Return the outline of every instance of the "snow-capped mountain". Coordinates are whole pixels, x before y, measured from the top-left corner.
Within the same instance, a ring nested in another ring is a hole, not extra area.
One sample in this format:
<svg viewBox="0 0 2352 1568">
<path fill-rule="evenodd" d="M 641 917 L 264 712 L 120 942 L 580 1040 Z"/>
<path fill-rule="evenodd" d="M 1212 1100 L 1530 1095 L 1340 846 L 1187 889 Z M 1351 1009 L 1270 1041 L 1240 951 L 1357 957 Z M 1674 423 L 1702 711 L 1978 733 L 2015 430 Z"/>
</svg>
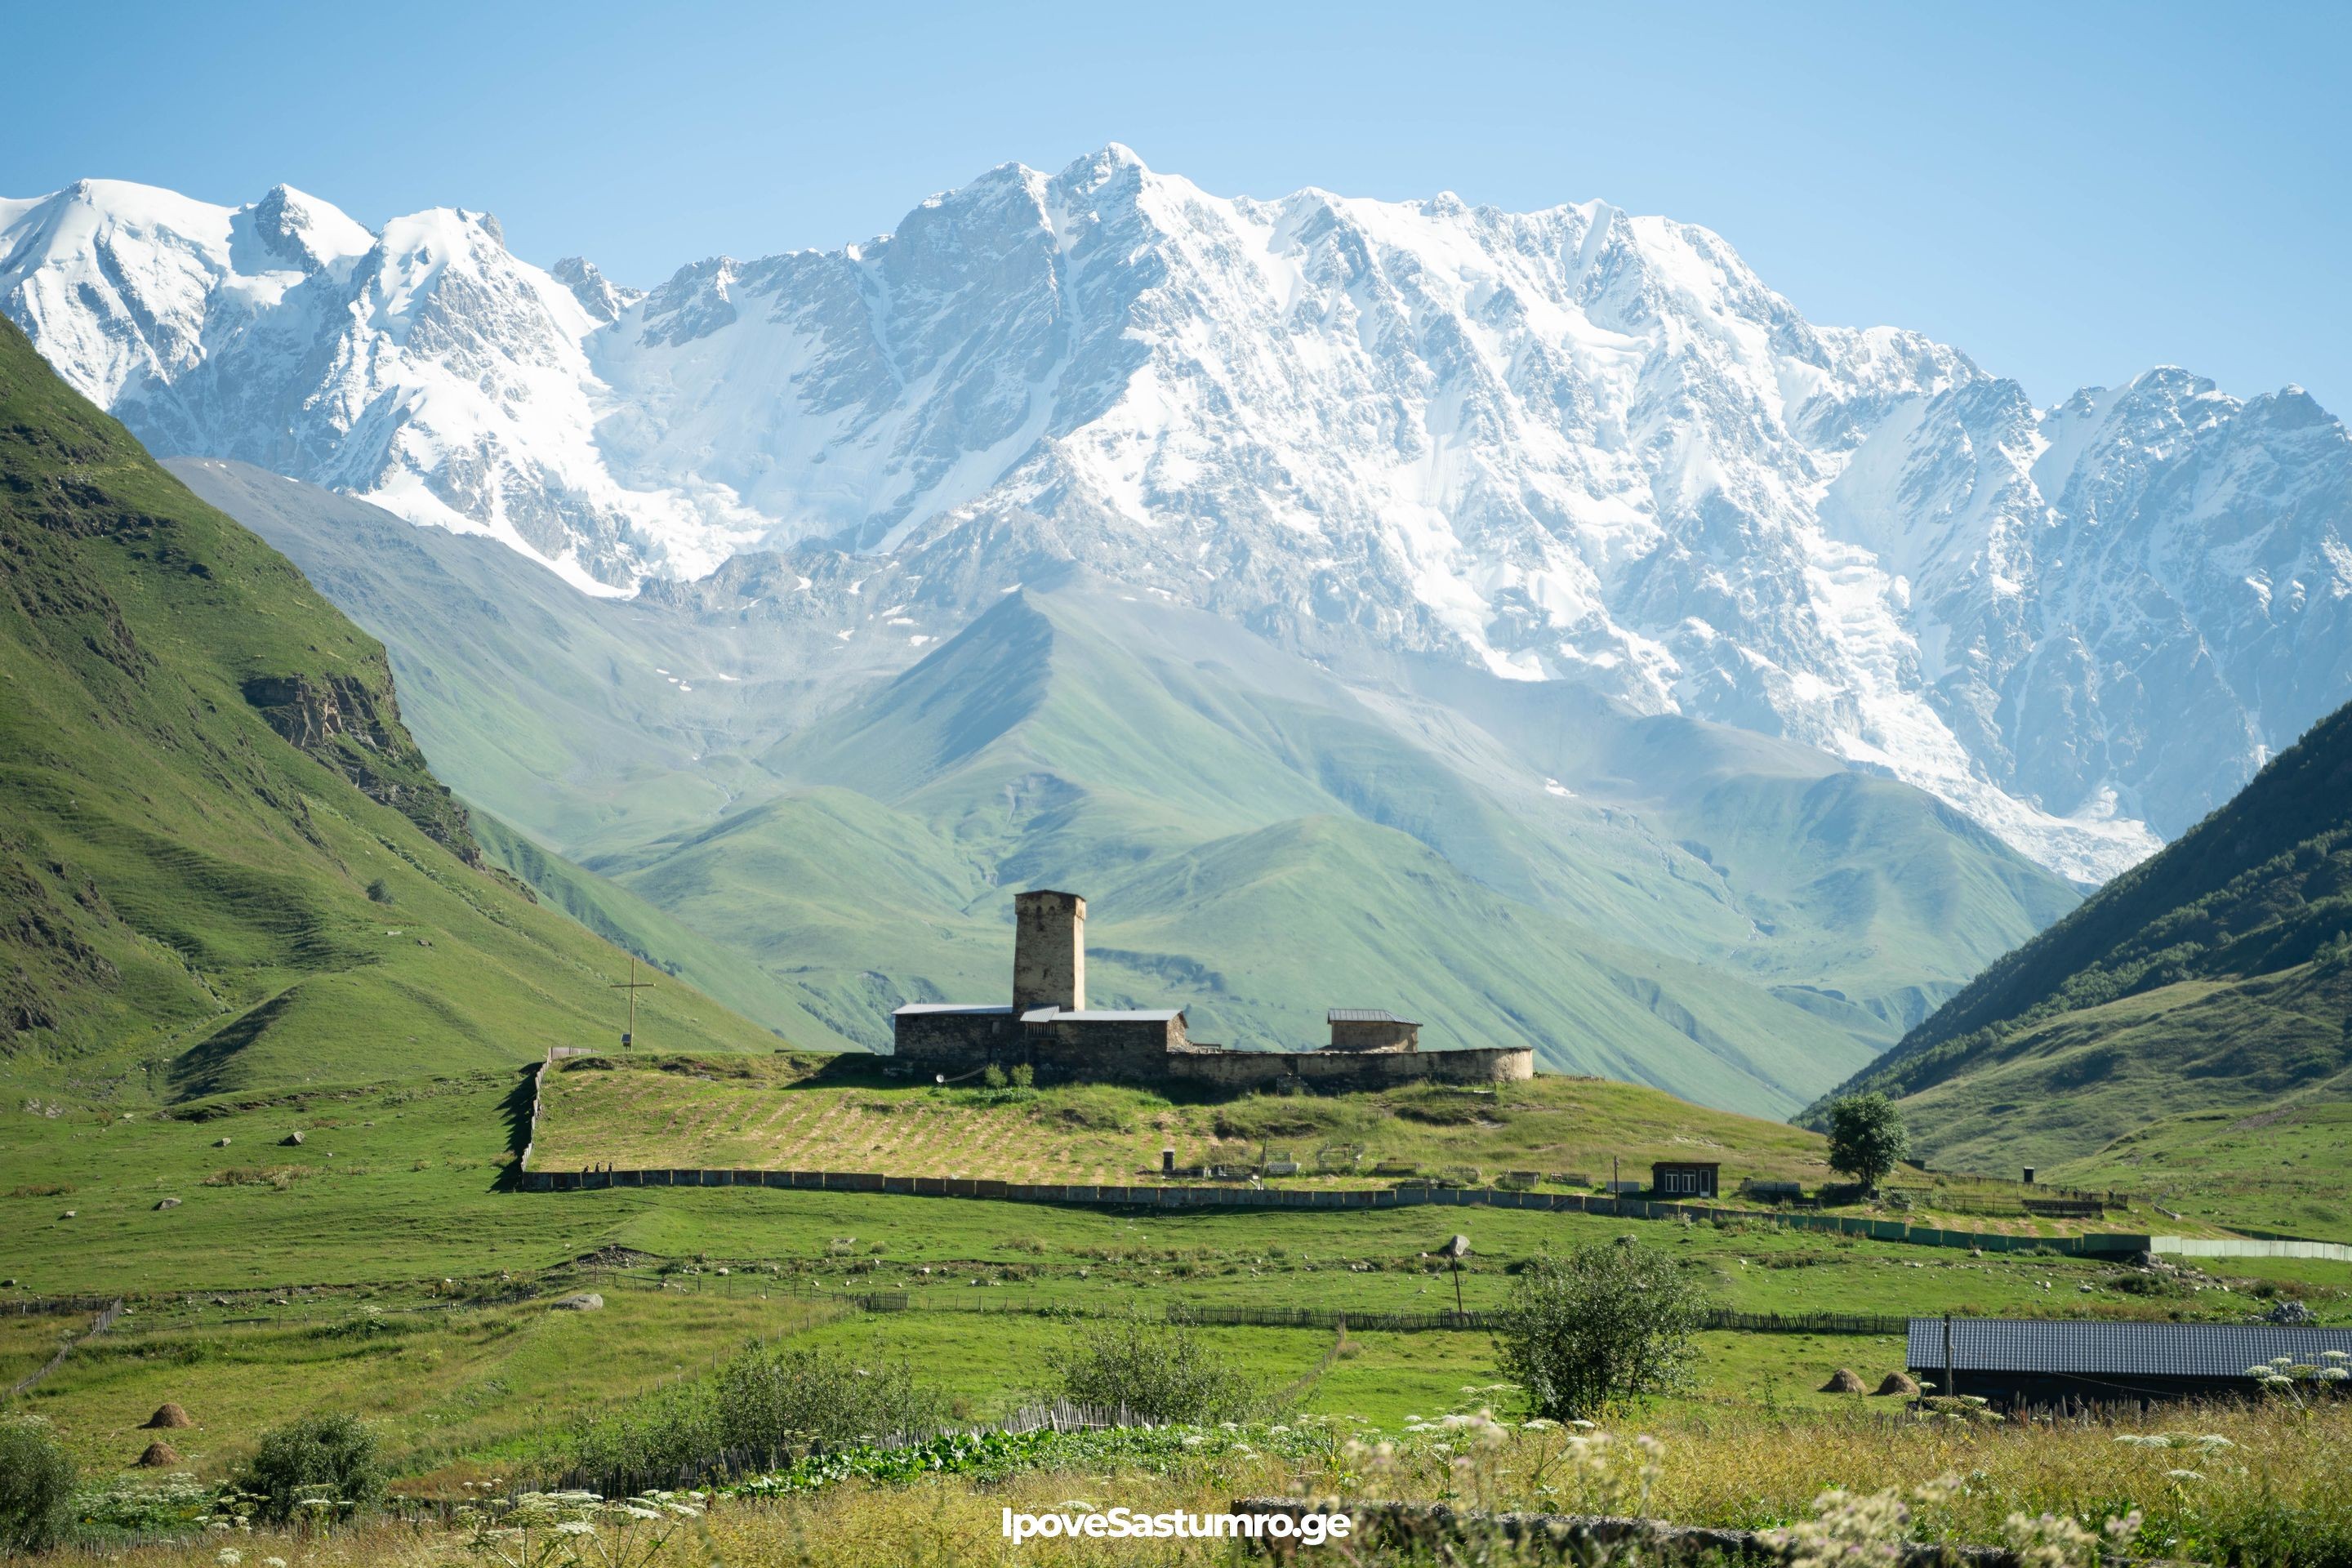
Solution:
<svg viewBox="0 0 2352 1568">
<path fill-rule="evenodd" d="M 917 207 L 892 235 L 838 251 L 697 263 L 640 297 L 574 259 L 544 273 L 509 256 L 487 216 L 439 211 L 371 232 L 295 192 L 232 212 L 139 187 L 91 184 L 0 210 L 0 304 L 76 383 L 163 451 L 235 456 L 371 498 L 416 521 L 488 529 L 583 577 L 815 624 L 844 643 L 891 639 L 909 660 L 1010 585 L 1063 562 L 1224 615 L 1372 679 L 1377 657 L 1434 652 L 1518 678 L 1578 679 L 1648 711 L 1677 710 L 1796 738 L 1938 792 L 2049 866 L 2095 881 L 2188 826 L 2352 689 L 2352 437 L 2298 391 L 2242 404 L 2174 370 L 2036 411 L 2018 387 L 1916 333 L 1812 326 L 1707 230 L 1591 204 L 1518 216 L 1438 198 L 1391 205 L 1305 191 L 1272 203 L 1215 197 L 1112 146 L 1053 175 L 1009 165 Z"/>
<path fill-rule="evenodd" d="M 582 263 L 567 264 L 562 280 L 511 257 L 489 215 L 440 208 L 396 219 L 373 233 L 328 204 L 282 185 L 251 205 L 229 209 L 121 182 L 84 181 L 42 200 L 0 203 L 0 304 L 77 388 L 117 414 L 156 452 L 235 457 L 373 500 L 415 521 L 495 534 L 591 590 L 623 591 L 646 570 L 703 573 L 766 530 L 723 494 L 693 484 L 637 489 L 614 482 L 594 440 L 604 398 L 583 342 L 630 300 Z"/>
</svg>

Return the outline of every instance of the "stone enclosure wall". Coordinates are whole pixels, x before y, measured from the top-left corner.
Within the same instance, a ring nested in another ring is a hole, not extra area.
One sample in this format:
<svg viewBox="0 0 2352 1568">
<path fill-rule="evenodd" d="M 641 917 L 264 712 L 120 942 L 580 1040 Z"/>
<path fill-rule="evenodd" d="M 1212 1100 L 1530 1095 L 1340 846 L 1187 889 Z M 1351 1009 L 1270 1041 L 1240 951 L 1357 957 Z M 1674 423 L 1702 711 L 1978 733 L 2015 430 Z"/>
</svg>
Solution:
<svg viewBox="0 0 2352 1568">
<path fill-rule="evenodd" d="M 1279 1088 L 1286 1084 L 1329 1092 L 1374 1091 L 1418 1082 L 1482 1085 L 1528 1080 L 1535 1075 L 1532 1049 L 1469 1049 L 1433 1051 L 1370 1050 L 1261 1051 L 1192 1047 L 1169 1053 L 1162 1072 L 1168 1080 L 1239 1092 Z"/>
</svg>

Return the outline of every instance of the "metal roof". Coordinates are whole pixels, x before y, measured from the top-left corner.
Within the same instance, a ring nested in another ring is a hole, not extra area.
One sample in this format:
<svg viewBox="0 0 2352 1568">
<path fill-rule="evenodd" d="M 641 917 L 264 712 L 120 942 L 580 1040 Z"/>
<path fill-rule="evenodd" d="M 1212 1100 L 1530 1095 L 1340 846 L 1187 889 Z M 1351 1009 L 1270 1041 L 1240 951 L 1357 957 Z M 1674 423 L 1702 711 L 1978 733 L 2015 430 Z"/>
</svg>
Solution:
<svg viewBox="0 0 2352 1568">
<path fill-rule="evenodd" d="M 1008 1005 L 915 1004 L 908 1004 L 895 1010 L 893 1016 L 953 1014 L 974 1015 L 1010 1015 L 1013 1009 Z"/>
<path fill-rule="evenodd" d="M 1023 1023 L 1071 1022 L 1166 1022 L 1182 1016 L 1183 1009 L 1112 1010 L 1066 1010 L 1053 1006 L 1030 1009 L 1020 1016 Z"/>
<path fill-rule="evenodd" d="M 1403 1018 L 1385 1010 L 1351 1008 L 1332 1008 L 1328 1011 L 1327 1023 L 1390 1023 L 1419 1027 L 1418 1021 Z"/>
<path fill-rule="evenodd" d="M 2246 1378 L 2248 1369 L 2284 1355 L 2304 1364 L 2319 1364 L 2328 1350 L 2352 1354 L 2352 1329 L 2300 1328 L 2275 1325 L 1953 1319 L 1951 1324 L 1954 1368 L 1958 1371 L 2073 1373 L 2088 1375 Z M 1908 1324 L 1907 1362 L 1912 1368 L 1942 1368 L 1944 1319 L 1914 1317 Z"/>
</svg>

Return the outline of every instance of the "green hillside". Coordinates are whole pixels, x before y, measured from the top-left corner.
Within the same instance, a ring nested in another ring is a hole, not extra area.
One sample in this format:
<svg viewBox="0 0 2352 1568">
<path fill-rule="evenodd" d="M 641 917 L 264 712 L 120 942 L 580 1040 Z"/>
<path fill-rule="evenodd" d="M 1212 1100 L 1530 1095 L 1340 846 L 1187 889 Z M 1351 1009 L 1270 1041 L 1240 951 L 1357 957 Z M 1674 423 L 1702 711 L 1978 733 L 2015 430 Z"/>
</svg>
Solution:
<svg viewBox="0 0 2352 1568">
<path fill-rule="evenodd" d="M 0 1047 L 11 1079 L 177 1099 L 299 1083 L 374 1080 L 500 1065 L 613 1033 L 620 953 L 535 902 L 523 887 L 485 865 L 463 809 L 436 781 L 402 721 L 383 649 L 320 598 L 290 563 L 158 468 L 121 426 L 64 386 L 12 325 L 0 331 Z M 649 1005 L 664 1031 L 721 1049 L 768 1048 L 773 1038 L 682 986 L 655 993 Z"/>
<path fill-rule="evenodd" d="M 1082 575 L 1012 594 L 906 669 L 877 677 L 877 637 L 805 643 L 806 628 L 754 600 L 724 611 L 673 596 L 593 601 L 490 542 L 447 536 L 234 464 L 188 463 L 181 470 L 288 549 L 359 620 L 382 635 L 443 776 L 531 847 L 494 856 L 554 903 L 807 1044 L 879 1047 L 903 1000 L 993 996 L 1005 986 L 1012 889 L 1052 882 L 1094 900 L 1095 993 L 1105 1000 L 1186 1004 L 1202 1037 L 1280 1048 L 1316 1042 L 1332 1003 L 1411 1007 L 1452 1043 L 1534 1045 L 1554 1068 L 1609 1073 L 1738 1108 L 1789 1112 L 1886 1047 L 1989 962 L 2073 906 L 2074 892 L 1916 789 L 1854 773 L 1810 748 L 1674 717 L 1643 718 L 1561 683 L 1514 683 L 1439 661 L 1402 661 L 1336 673 L 1218 618 L 1152 602 Z"/>
<path fill-rule="evenodd" d="M 2117 879 L 2065 920 L 1996 963 L 1850 1086 L 1906 1097 L 1924 1151 L 1947 1163 L 1990 1164 L 2079 1159 L 2159 1118 L 2352 1097 L 2352 708 L 2329 716 L 2264 769 L 2240 795 L 2158 856 Z"/>
<path fill-rule="evenodd" d="M 2093 1154 L 2055 1167 L 2051 1178 L 2078 1188 L 2145 1192 L 2179 1215 L 2224 1226 L 2304 1238 L 2352 1242 L 2352 1183 L 2347 1180 L 2347 1150 L 2352 1150 L 2352 1097 L 2317 1098 L 2249 1113 L 2235 1110 L 2200 1111 L 2171 1117 L 2120 1137 Z"/>
<path fill-rule="evenodd" d="M 798 788 L 715 825 L 590 864 L 698 930 L 719 932 L 802 989 L 812 1010 L 852 1042 L 880 1045 L 888 1010 L 904 1000 L 992 998 L 1006 984 L 1010 889 L 1038 883 L 1079 887 L 1090 897 L 1091 993 L 1107 1005 L 1184 1004 L 1198 1037 L 1282 1049 L 1316 1043 L 1333 1004 L 1402 1007 L 1448 1045 L 1534 1047 L 1547 1066 L 1652 1083 L 1711 1103 L 1783 1112 L 1871 1055 L 1922 1002 L 1895 984 L 1853 998 L 1890 971 L 1891 937 L 1864 914 L 1843 931 L 1807 912 L 1808 879 L 1899 873 L 1900 851 L 1873 838 L 1883 824 L 1790 826 L 1768 797 L 1843 790 L 1834 765 L 1765 742 L 1772 774 L 1722 763 L 1717 797 L 1683 809 L 1718 819 L 1720 853 L 1675 844 L 1668 824 L 1562 788 L 1492 736 L 1454 737 L 1448 754 L 1320 671 L 1209 617 L 1082 586 L 1009 596 L 929 658 L 771 749 L 762 763 Z M 1919 847 L 1984 868 L 1986 932 L 1944 921 L 1941 946 L 1986 952 L 2065 906 L 2065 890 L 1988 840 L 1939 827 L 1944 840 Z M 1596 706 L 1562 746 L 1594 743 L 1636 722 Z M 1907 808 L 1917 792 L 1856 781 Z M 1722 797 L 1751 803 L 1748 819 L 1721 811 Z M 1931 948 L 1932 910 L 1910 928 Z"/>
</svg>

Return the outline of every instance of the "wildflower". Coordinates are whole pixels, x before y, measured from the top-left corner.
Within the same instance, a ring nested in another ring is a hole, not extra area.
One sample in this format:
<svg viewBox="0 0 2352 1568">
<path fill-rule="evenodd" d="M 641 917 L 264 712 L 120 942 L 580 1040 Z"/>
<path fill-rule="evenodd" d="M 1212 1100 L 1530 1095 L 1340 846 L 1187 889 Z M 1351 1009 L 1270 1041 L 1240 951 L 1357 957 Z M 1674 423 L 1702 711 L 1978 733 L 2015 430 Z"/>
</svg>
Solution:
<svg viewBox="0 0 2352 1568">
<path fill-rule="evenodd" d="M 2176 1480 L 2202 1481 L 2205 1478 L 2201 1473 L 2192 1470 L 2181 1468 L 2172 1468 L 2166 1472 L 2168 1478 Z"/>
<path fill-rule="evenodd" d="M 232 1547 L 225 1547 L 218 1552 L 215 1560 L 224 1568 L 236 1568 L 242 1561 L 242 1553 L 238 1549 Z"/>
</svg>

